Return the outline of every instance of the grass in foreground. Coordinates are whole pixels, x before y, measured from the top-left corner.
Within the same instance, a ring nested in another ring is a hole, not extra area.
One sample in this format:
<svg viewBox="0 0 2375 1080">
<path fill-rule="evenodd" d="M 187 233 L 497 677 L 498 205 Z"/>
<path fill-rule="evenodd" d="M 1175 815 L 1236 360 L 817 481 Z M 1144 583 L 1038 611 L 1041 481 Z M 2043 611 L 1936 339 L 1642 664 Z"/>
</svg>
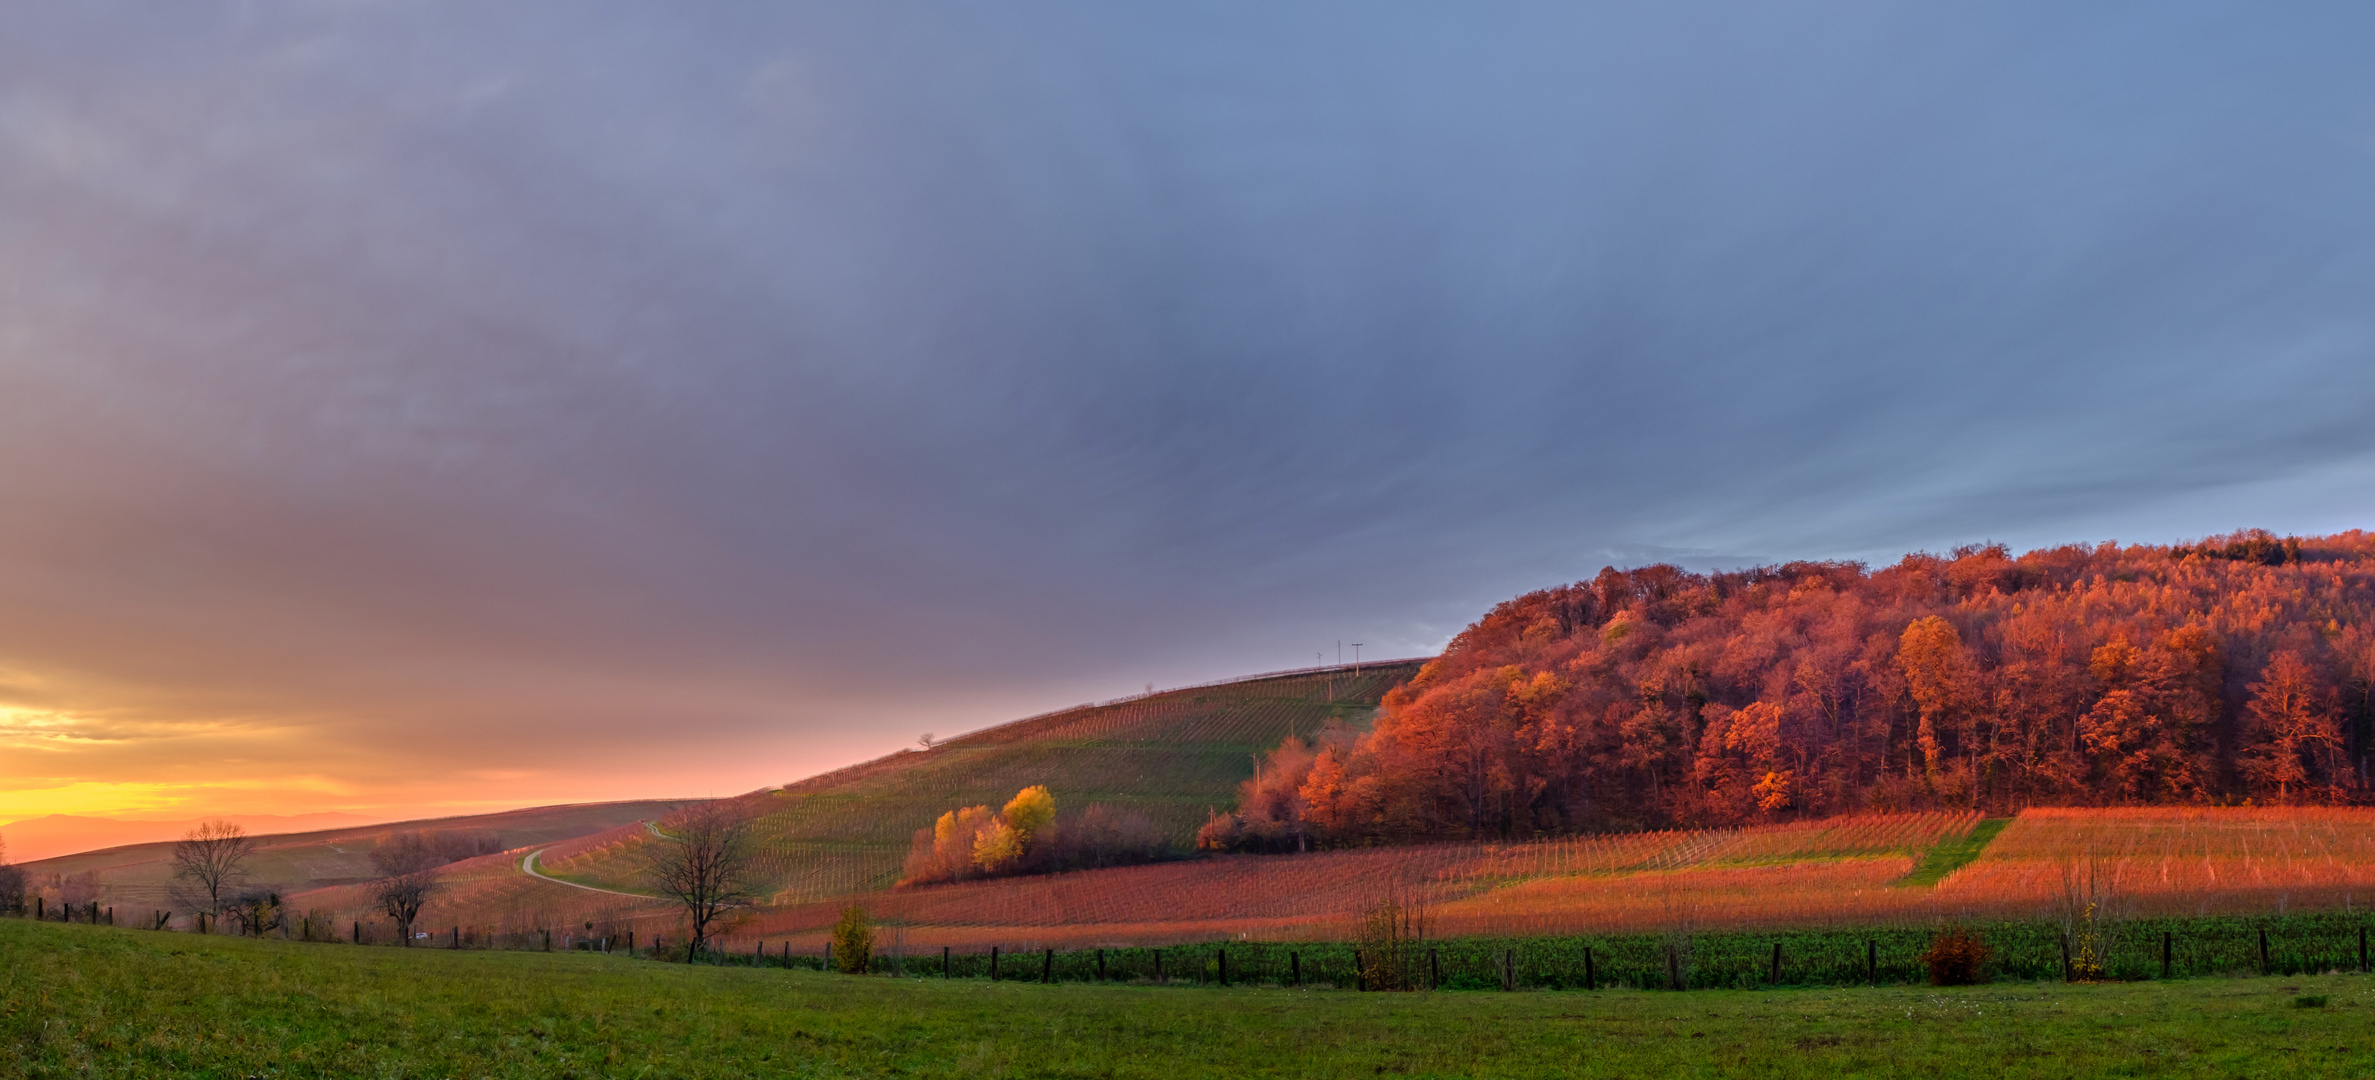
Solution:
<svg viewBox="0 0 2375 1080">
<path fill-rule="evenodd" d="M 264 942 L 0 919 L 0 1075 L 147 1077 L 735 1077 L 750 1076 L 1113 1077 L 1372 1076 L 1483 1077 L 1674 1075 L 1736 1077 L 2362 1076 L 2375 1069 L 2375 981 L 2353 975 L 2095 985 L 1999 984 L 1977 988 L 1411 995 L 919 981 L 762 969 L 685 967 L 587 955 L 424 951 Z"/>
</svg>

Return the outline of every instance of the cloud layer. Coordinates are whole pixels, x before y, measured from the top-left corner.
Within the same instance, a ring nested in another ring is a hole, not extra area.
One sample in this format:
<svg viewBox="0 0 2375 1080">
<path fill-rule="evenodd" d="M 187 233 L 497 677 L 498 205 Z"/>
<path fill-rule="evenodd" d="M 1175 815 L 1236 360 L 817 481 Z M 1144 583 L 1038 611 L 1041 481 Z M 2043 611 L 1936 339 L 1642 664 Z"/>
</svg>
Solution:
<svg viewBox="0 0 2375 1080">
<path fill-rule="evenodd" d="M 2348 7 L 2277 18 L 2243 5 L 1913 11 L 1894 5 L 1417 8 L 1046 5 L 113 4 L 52 2 L 0 11 L 0 776 L 0 815 L 118 808 L 360 809 L 736 791 L 1013 715 L 1138 688 L 1303 663 L 1341 638 L 1399 655 L 1432 649 L 1492 600 L 1625 561 L 1864 557 L 1976 540 L 2168 539 L 2251 525 L 2308 531 L 2364 524 L 2372 462 L 2375 91 L 2357 54 L 2375 19 Z"/>
</svg>

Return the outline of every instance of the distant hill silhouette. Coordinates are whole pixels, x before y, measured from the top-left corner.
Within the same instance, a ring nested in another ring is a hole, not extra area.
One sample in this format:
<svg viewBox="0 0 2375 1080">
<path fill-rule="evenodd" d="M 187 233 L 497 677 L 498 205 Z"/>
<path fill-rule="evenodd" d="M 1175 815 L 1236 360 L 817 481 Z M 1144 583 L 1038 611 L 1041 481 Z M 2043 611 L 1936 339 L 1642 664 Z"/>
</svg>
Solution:
<svg viewBox="0 0 2375 1080">
<path fill-rule="evenodd" d="M 0 838 L 5 838 L 7 859 L 16 862 L 26 862 L 95 849 L 180 838 L 205 818 L 147 820 L 54 814 L 0 824 Z M 298 815 L 222 815 L 222 819 L 239 824 L 252 834 L 285 833 L 365 825 L 386 819 L 346 813 L 321 813 Z"/>
<path fill-rule="evenodd" d="M 247 869 L 254 882 L 293 892 L 364 880 L 373 872 L 368 855 L 380 838 L 399 831 L 466 834 L 495 851 L 548 842 L 653 819 L 702 800 L 679 799 L 559 805 L 484 814 L 377 823 L 301 832 L 260 835 Z M 88 874 L 94 897 L 115 904 L 164 907 L 171 868 L 172 839 L 118 846 L 23 862 L 37 890 L 51 895 L 65 879 Z"/>
</svg>

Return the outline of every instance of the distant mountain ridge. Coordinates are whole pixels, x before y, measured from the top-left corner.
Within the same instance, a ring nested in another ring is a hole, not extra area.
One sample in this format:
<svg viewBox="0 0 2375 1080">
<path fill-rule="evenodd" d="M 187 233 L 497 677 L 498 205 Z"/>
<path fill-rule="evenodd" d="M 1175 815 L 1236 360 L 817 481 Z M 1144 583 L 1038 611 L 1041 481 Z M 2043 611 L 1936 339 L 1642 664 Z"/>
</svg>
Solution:
<svg viewBox="0 0 2375 1080">
<path fill-rule="evenodd" d="M 61 814 L 52 814 L 0 824 L 0 839 L 6 840 L 5 856 L 12 862 L 30 862 L 97 849 L 180 838 L 201 821 L 216 820 L 216 816 L 181 819 L 130 819 Z M 253 835 L 286 833 L 375 824 L 392 819 L 355 814 L 332 812 L 294 815 L 230 814 L 218 816 L 240 825 Z"/>
<path fill-rule="evenodd" d="M 259 836 L 246 868 L 252 881 L 291 893 L 364 880 L 374 873 L 368 856 L 381 838 L 394 832 L 413 831 L 470 834 L 501 850 L 583 836 L 660 817 L 705 800 L 665 799 L 533 807 L 495 813 L 383 822 Z M 94 898 L 116 903 L 165 906 L 172 845 L 171 838 L 24 861 L 38 891 L 87 875 Z"/>
</svg>

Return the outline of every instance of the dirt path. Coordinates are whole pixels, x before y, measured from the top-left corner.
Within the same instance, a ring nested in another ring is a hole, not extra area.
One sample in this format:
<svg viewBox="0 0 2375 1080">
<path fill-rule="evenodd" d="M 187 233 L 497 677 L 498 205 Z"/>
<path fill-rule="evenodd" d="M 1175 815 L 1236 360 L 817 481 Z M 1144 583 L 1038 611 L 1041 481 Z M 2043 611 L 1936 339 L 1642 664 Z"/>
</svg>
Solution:
<svg viewBox="0 0 2375 1080">
<path fill-rule="evenodd" d="M 650 895 L 603 888 L 557 878 L 542 873 L 538 868 L 538 860 L 546 849 L 540 848 L 526 854 L 519 863 L 520 870 L 529 876 L 545 881 L 585 890 L 649 901 L 661 899 Z"/>
</svg>

